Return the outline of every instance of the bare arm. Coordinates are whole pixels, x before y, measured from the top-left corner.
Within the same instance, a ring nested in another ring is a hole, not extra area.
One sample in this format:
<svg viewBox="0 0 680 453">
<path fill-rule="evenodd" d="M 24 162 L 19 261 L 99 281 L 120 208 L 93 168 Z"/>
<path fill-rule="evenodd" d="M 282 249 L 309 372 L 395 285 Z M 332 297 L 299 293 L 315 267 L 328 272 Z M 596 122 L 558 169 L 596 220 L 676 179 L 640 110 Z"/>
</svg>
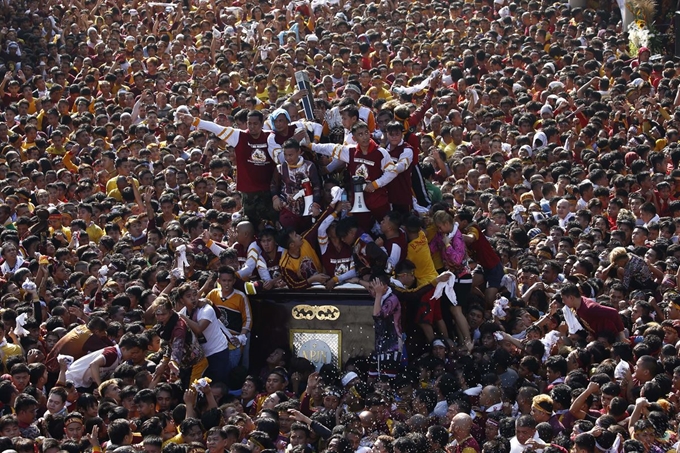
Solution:
<svg viewBox="0 0 680 453">
<path fill-rule="evenodd" d="M 586 415 L 582 408 L 590 395 L 595 393 L 600 390 L 599 384 L 591 381 L 585 391 L 582 392 L 572 404 L 569 409 L 569 412 L 575 417 L 579 419 L 583 419 Z"/>
<path fill-rule="evenodd" d="M 203 319 L 197 322 L 188 317 L 186 314 L 180 314 L 180 317 L 184 320 L 194 333 L 198 335 L 202 334 L 205 330 L 210 325 L 210 321 L 206 319 Z"/>
<path fill-rule="evenodd" d="M 189 388 L 191 389 L 186 390 L 184 396 L 184 400 L 186 407 L 186 418 L 192 417 L 196 419 L 197 415 L 195 408 L 196 401 L 197 397 L 197 391 L 193 388 Z"/>
<path fill-rule="evenodd" d="M 648 407 L 649 403 L 645 398 L 638 398 L 636 401 L 635 408 L 629 419 L 628 424 L 628 429 L 632 438 L 634 435 L 634 426 L 637 421 L 641 418 L 642 412 L 644 408 Z"/>
</svg>

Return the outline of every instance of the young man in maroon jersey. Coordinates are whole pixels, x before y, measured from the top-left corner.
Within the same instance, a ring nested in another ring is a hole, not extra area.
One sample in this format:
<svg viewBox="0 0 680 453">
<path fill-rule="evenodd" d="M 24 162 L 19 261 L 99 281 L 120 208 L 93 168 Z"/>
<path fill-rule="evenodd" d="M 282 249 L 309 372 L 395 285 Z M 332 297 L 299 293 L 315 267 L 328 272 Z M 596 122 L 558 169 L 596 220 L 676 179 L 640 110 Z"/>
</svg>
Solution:
<svg viewBox="0 0 680 453">
<path fill-rule="evenodd" d="M 230 146 L 234 148 L 238 172 L 237 183 L 237 190 L 243 194 L 244 213 L 256 229 L 260 229 L 262 220 L 278 221 L 278 213 L 273 207 L 270 186 L 277 164 L 281 161 L 278 154 L 268 144 L 269 133 L 263 132 L 264 116 L 260 111 L 249 111 L 247 118 L 248 130 L 242 130 L 229 127 L 224 127 L 209 121 L 204 121 L 187 114 L 178 113 L 180 118 L 184 124 L 211 132 Z"/>
<path fill-rule="evenodd" d="M 359 121 L 352 127 L 352 134 L 358 144 L 349 146 L 332 144 L 312 144 L 312 151 L 332 157 L 348 164 L 348 172 L 351 177 L 362 177 L 366 182 L 364 190 L 365 202 L 370 212 L 366 213 L 355 214 L 360 226 L 366 231 L 370 231 L 376 221 L 380 221 L 391 210 L 388 195 L 387 186 L 398 175 L 391 157 L 386 151 L 373 141 L 366 123 Z"/>
</svg>

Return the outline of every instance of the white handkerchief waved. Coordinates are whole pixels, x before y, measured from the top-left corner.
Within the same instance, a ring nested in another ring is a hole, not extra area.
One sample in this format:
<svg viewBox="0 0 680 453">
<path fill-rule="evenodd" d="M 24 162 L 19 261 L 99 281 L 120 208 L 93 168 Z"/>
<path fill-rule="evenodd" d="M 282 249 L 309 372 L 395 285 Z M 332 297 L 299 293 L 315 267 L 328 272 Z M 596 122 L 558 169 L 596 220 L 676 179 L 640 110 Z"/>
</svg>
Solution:
<svg viewBox="0 0 680 453">
<path fill-rule="evenodd" d="M 452 272 L 447 272 L 442 275 L 448 275 L 448 279 L 443 282 L 439 282 L 436 287 L 433 295 L 431 298 L 432 300 L 441 298 L 442 294 L 445 294 L 451 303 L 455 306 L 457 305 L 457 298 L 455 293 L 454 288 L 456 277 Z"/>
<path fill-rule="evenodd" d="M 14 330 L 14 334 L 19 337 L 27 336 L 30 333 L 22 326 L 24 326 L 26 322 L 28 317 L 28 313 L 23 313 L 17 317 L 16 320 L 16 326 Z"/>
<path fill-rule="evenodd" d="M 492 310 L 493 315 L 500 319 L 504 319 L 507 314 L 505 310 L 509 307 L 509 300 L 504 297 L 500 297 L 494 302 L 494 306 Z"/>
<path fill-rule="evenodd" d="M 581 330 L 585 330 L 578 320 L 576 316 L 572 310 L 569 307 L 565 306 L 562 309 L 564 317 L 568 327 L 569 333 L 573 334 Z"/>
</svg>

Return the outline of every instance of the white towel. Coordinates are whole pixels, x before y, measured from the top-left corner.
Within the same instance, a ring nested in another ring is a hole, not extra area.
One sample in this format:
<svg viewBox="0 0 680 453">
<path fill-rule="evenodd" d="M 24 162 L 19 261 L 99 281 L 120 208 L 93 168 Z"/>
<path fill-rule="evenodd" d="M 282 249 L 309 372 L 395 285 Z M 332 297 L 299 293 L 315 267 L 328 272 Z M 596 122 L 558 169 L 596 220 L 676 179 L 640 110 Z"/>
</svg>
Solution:
<svg viewBox="0 0 680 453">
<path fill-rule="evenodd" d="M 105 284 L 107 280 L 107 276 L 109 271 L 109 267 L 107 265 L 103 265 L 99 270 L 99 277 L 98 279 L 103 286 Z"/>
<path fill-rule="evenodd" d="M 412 196 L 413 204 L 413 208 L 416 212 L 417 214 L 421 215 L 425 215 L 429 213 L 429 208 L 425 207 L 419 205 L 416 198 Z"/>
<path fill-rule="evenodd" d="M 344 194 L 344 189 L 338 186 L 334 186 L 331 190 L 332 199 L 331 204 L 334 205 L 339 201 L 342 199 L 342 195 Z"/>
<path fill-rule="evenodd" d="M 503 403 L 501 402 L 498 403 L 493 405 L 485 409 L 485 413 L 489 413 L 502 410 L 503 406 Z"/>
<path fill-rule="evenodd" d="M 33 282 L 27 277 L 22 285 L 22 289 L 23 289 L 27 292 L 32 292 L 36 290 L 36 284 Z"/>
<path fill-rule="evenodd" d="M 74 357 L 69 355 L 65 355 L 59 354 L 57 358 L 58 362 L 64 358 L 66 358 L 67 362 L 67 370 L 70 368 L 71 364 L 75 361 Z"/>
<path fill-rule="evenodd" d="M 179 278 L 184 278 L 184 266 L 189 266 L 186 256 L 186 245 L 181 245 L 177 247 L 178 256 L 177 259 L 177 269 L 179 270 L 180 276 Z"/>
<path fill-rule="evenodd" d="M 542 358 L 542 362 L 545 363 L 550 356 L 550 352 L 553 346 L 557 343 L 560 338 L 560 331 L 551 331 L 543 338 L 540 341 L 544 344 L 545 350 L 544 354 Z"/>
<path fill-rule="evenodd" d="M 457 305 L 457 298 L 455 293 L 454 288 L 456 277 L 452 272 L 448 271 L 441 275 L 448 275 L 448 280 L 443 282 L 439 282 L 436 287 L 433 295 L 431 298 L 432 300 L 441 298 L 442 294 L 445 294 L 451 303 L 455 306 Z"/>
<path fill-rule="evenodd" d="M 512 219 L 520 225 L 524 224 L 524 220 L 522 216 L 522 213 L 526 212 L 526 210 L 523 205 L 519 204 L 514 207 L 512 215 Z"/>
<path fill-rule="evenodd" d="M 404 284 L 400 281 L 394 278 L 390 278 L 390 280 L 391 284 L 398 288 L 405 289 L 405 288 Z"/>
<path fill-rule="evenodd" d="M 484 388 L 480 385 L 477 385 L 477 386 L 469 388 L 463 391 L 463 393 L 469 396 L 479 396 Z"/>
<path fill-rule="evenodd" d="M 493 315 L 500 319 L 504 319 L 507 315 L 506 310 L 509 306 L 509 300 L 504 297 L 500 297 L 494 302 L 494 306 L 492 310 Z"/>
<path fill-rule="evenodd" d="M 408 95 L 420 92 L 424 89 L 429 85 L 431 80 L 438 75 L 439 71 L 435 70 L 431 75 L 420 83 L 414 86 L 406 87 L 399 86 L 397 87 L 393 87 L 392 90 L 396 95 L 406 94 Z"/>
<path fill-rule="evenodd" d="M 565 306 L 562 309 L 565 320 L 567 324 L 569 330 L 569 334 L 573 334 L 581 330 L 585 330 L 578 320 L 576 316 L 572 310 L 569 307 Z"/>
<path fill-rule="evenodd" d="M 16 320 L 16 326 L 14 330 L 14 334 L 19 337 L 27 336 L 29 333 L 23 326 L 25 325 L 28 315 L 27 313 L 23 313 L 17 317 Z"/>
</svg>

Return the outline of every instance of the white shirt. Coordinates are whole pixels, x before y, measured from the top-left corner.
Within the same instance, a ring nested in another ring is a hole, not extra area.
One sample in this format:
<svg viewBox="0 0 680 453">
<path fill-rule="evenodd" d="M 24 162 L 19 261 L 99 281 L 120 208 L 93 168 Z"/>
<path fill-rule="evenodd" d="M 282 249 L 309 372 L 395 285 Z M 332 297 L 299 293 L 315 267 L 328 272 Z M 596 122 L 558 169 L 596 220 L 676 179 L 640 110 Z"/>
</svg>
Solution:
<svg viewBox="0 0 680 453">
<path fill-rule="evenodd" d="M 529 446 L 521 444 L 518 440 L 516 436 L 515 436 L 510 439 L 510 447 L 511 445 L 510 453 L 520 453 L 524 451 Z M 537 431 L 532 438 L 540 442 L 543 442 L 538 435 Z M 538 448 L 536 451 L 540 453 L 544 450 Z"/>
<path fill-rule="evenodd" d="M 219 325 L 220 322 L 217 318 L 215 311 L 211 305 L 207 304 L 206 305 L 197 309 L 197 323 L 204 319 L 209 321 L 209 325 L 203 332 L 206 342 L 201 345 L 204 351 L 206 357 L 221 352 L 229 347 L 228 341 L 227 340 Z M 186 314 L 186 308 L 182 308 L 180 314 Z"/>
</svg>

